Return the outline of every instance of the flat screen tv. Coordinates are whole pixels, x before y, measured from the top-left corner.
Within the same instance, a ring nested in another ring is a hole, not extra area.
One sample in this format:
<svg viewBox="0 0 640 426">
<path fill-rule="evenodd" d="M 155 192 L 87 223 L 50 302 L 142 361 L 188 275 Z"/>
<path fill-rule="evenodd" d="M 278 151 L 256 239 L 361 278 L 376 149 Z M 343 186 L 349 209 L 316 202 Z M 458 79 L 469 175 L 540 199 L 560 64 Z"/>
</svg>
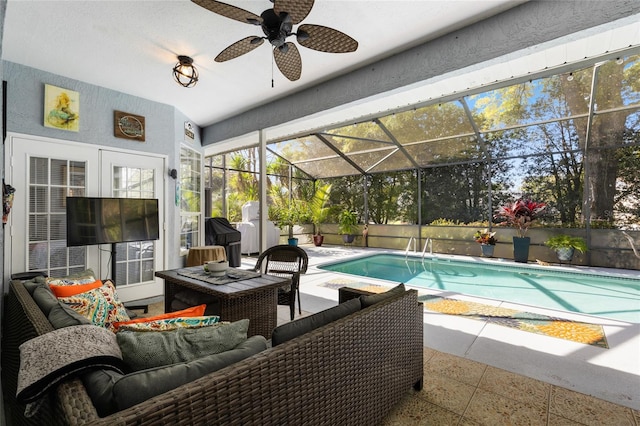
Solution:
<svg viewBox="0 0 640 426">
<path fill-rule="evenodd" d="M 159 239 L 159 228 L 158 199 L 109 198 L 95 197 L 66 197 L 67 229 L 67 247 L 153 240 Z"/>
</svg>

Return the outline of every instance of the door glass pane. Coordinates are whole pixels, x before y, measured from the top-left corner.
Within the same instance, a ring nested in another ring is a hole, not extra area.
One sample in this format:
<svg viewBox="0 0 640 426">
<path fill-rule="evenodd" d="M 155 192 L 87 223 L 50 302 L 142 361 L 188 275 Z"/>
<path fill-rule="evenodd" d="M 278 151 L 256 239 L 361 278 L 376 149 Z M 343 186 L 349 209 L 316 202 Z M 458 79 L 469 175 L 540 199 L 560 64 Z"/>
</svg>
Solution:
<svg viewBox="0 0 640 426">
<path fill-rule="evenodd" d="M 65 186 L 67 185 L 68 173 L 67 174 L 68 166 L 68 162 L 65 160 L 59 160 L 51 159 L 51 185 L 60 185 Z"/>
<path fill-rule="evenodd" d="M 40 242 L 38 243 L 30 243 L 28 255 L 29 255 L 28 263 L 30 271 L 37 270 L 47 270 L 48 264 L 48 242 Z"/>
<path fill-rule="evenodd" d="M 154 265 L 155 241 L 144 241 L 143 242 L 121 243 L 116 245 L 116 285 L 121 286 L 146 282 L 154 280 Z M 112 185 L 113 196 L 119 198 L 155 198 L 155 169 L 146 169 L 115 166 L 113 170 L 114 179 Z"/>
<path fill-rule="evenodd" d="M 50 243 L 51 253 L 51 257 L 50 261 L 51 265 L 51 269 L 56 268 L 66 268 L 67 264 L 67 252 L 66 243 L 63 239 L 63 241 L 55 241 Z"/>
<path fill-rule="evenodd" d="M 50 233 L 50 240 L 58 240 L 64 242 L 66 247 L 66 213 L 64 214 L 50 214 L 50 222 L 51 226 Z"/>
<path fill-rule="evenodd" d="M 86 247 L 66 248 L 66 197 L 72 195 L 83 195 L 86 190 L 85 186 L 86 180 L 86 163 L 82 162 L 40 157 L 30 157 L 29 162 L 30 167 L 29 174 L 30 178 L 29 187 L 28 247 L 27 262 L 29 271 L 41 271 L 50 276 L 57 277 L 68 275 L 86 268 Z"/>
<path fill-rule="evenodd" d="M 84 189 L 86 185 L 85 178 L 85 163 L 72 161 L 69 164 L 70 170 L 69 185 L 73 191 L 75 187 L 80 189 Z"/>
<path fill-rule="evenodd" d="M 36 215 L 30 214 L 29 219 L 29 241 L 46 241 L 48 238 L 48 215 Z"/>
<path fill-rule="evenodd" d="M 48 170 L 49 166 L 47 158 L 30 157 L 30 184 L 48 184 Z"/>
<path fill-rule="evenodd" d="M 30 189 L 30 196 L 29 209 L 30 213 L 42 213 L 47 211 L 48 201 L 48 196 L 47 187 L 41 187 L 43 186 L 36 187 L 32 186 Z"/>
<path fill-rule="evenodd" d="M 201 167 L 202 162 L 200 153 L 185 147 L 181 147 L 180 156 L 180 169 L 179 178 L 181 187 L 180 192 L 180 215 L 181 227 L 180 238 L 181 250 L 187 250 L 191 247 L 200 245 L 200 232 L 201 226 L 200 222 L 201 212 Z M 242 168 L 242 164 L 236 164 L 238 168 Z M 242 172 L 238 172 L 240 176 L 245 176 Z"/>
<path fill-rule="evenodd" d="M 86 262 L 86 247 L 71 247 L 68 249 L 69 263 L 69 270 L 71 274 L 75 270 L 79 271 L 83 269 Z"/>
<path fill-rule="evenodd" d="M 66 213 L 66 198 L 67 194 L 66 187 L 61 187 L 57 188 L 53 187 L 55 188 L 51 188 L 51 212 L 58 213 Z"/>
</svg>

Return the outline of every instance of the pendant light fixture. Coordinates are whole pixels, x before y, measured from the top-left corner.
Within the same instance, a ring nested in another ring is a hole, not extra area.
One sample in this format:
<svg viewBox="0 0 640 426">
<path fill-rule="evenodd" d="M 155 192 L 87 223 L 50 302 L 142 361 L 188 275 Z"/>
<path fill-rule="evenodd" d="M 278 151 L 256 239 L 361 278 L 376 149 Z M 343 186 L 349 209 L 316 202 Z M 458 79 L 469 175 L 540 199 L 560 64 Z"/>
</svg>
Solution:
<svg viewBox="0 0 640 426">
<path fill-rule="evenodd" d="M 179 62 L 174 66 L 173 71 L 174 80 L 182 86 L 187 88 L 195 86 L 198 80 L 198 72 L 193 63 L 193 59 L 187 56 L 181 55 L 177 57 Z"/>
</svg>

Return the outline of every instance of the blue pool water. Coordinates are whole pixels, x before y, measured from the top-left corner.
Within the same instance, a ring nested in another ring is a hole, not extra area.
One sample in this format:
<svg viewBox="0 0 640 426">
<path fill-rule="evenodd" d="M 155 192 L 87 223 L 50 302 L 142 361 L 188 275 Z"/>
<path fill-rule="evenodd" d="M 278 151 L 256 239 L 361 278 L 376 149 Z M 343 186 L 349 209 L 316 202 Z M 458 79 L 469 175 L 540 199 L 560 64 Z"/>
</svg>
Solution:
<svg viewBox="0 0 640 426">
<path fill-rule="evenodd" d="M 640 279 L 555 270 L 551 267 L 521 266 L 492 263 L 478 263 L 432 257 L 420 258 L 389 254 L 377 254 L 371 256 L 322 265 L 320 269 L 397 282 L 403 282 L 411 286 L 464 294 L 559 310 L 582 313 L 636 323 L 640 323 Z"/>
</svg>

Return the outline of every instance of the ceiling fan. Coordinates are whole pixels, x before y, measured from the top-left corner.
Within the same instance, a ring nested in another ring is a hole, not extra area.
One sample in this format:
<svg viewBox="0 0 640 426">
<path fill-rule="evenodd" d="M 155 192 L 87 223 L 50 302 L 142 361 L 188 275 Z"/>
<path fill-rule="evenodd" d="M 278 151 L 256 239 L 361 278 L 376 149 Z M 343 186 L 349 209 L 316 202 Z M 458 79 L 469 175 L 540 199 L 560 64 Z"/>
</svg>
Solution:
<svg viewBox="0 0 640 426">
<path fill-rule="evenodd" d="M 215 61 L 220 62 L 228 61 L 251 51 L 263 44 L 267 39 L 273 47 L 274 60 L 278 68 L 287 79 L 294 81 L 300 78 L 302 65 L 299 52 L 294 43 L 285 39 L 295 34 L 298 43 L 303 46 L 314 50 L 331 53 L 344 53 L 356 51 L 359 43 L 349 36 L 335 29 L 320 25 L 306 24 L 300 25 L 295 33 L 292 27 L 304 20 L 311 10 L 314 4 L 314 0 L 271 0 L 274 4 L 273 8 L 263 11 L 260 16 L 232 5 L 213 0 L 191 0 L 196 4 L 212 12 L 234 20 L 253 25 L 261 26 L 265 36 L 250 36 L 233 43 L 216 56 Z"/>
</svg>

